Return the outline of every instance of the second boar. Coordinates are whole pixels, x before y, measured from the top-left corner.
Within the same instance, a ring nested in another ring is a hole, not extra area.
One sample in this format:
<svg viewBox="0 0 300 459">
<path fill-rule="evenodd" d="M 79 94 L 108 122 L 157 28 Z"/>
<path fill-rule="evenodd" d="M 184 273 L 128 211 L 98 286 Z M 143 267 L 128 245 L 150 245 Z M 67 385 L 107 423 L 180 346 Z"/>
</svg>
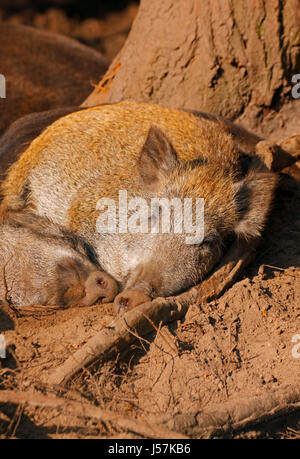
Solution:
<svg viewBox="0 0 300 459">
<path fill-rule="evenodd" d="M 99 269 L 89 261 L 85 253 L 85 248 L 83 243 L 69 232 L 51 223 L 45 219 L 38 219 L 32 214 L 13 214 L 8 217 L 5 223 L 0 226 L 0 300 L 15 306 L 42 305 L 54 305 L 66 307 L 77 306 L 88 306 L 98 302 L 111 302 L 118 292 L 117 284 L 109 275 Z"/>
</svg>

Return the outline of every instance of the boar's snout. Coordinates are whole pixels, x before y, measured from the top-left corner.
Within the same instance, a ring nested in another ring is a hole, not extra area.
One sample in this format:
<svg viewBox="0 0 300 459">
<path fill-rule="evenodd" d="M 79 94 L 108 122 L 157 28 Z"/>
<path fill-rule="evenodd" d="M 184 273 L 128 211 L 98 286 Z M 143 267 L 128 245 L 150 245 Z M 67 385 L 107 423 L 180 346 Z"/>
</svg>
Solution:
<svg viewBox="0 0 300 459">
<path fill-rule="evenodd" d="M 85 296 L 82 300 L 82 306 L 88 306 L 100 301 L 102 303 L 108 303 L 114 300 L 118 292 L 118 287 L 116 281 L 110 276 L 106 272 L 96 271 L 91 273 L 88 277 L 85 282 Z"/>
<path fill-rule="evenodd" d="M 63 296 L 63 302 L 66 307 L 79 306 L 90 306 L 98 302 L 104 303 L 108 303 L 113 301 L 118 292 L 118 285 L 114 279 L 106 273 L 98 270 L 94 270 L 89 275 L 84 282 L 81 278 L 74 284 L 69 287 Z"/>
</svg>

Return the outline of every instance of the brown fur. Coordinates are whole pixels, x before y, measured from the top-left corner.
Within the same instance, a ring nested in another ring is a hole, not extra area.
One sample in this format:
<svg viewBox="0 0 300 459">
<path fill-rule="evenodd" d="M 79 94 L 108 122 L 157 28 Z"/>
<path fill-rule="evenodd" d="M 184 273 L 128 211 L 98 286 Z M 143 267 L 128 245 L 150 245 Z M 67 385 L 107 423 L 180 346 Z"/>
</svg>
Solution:
<svg viewBox="0 0 300 459">
<path fill-rule="evenodd" d="M 65 107 L 42 112 L 29 114 L 14 122 L 0 139 L 0 179 L 2 179 L 10 165 L 16 161 L 19 157 L 28 147 L 33 140 L 40 135 L 42 131 L 60 117 L 81 109 L 78 107 Z"/>
<path fill-rule="evenodd" d="M 174 294 L 200 281 L 220 258 L 224 239 L 232 233 L 246 239 L 259 237 L 266 221 L 277 180 L 276 175 L 259 169 L 248 171 L 243 179 L 239 165 L 239 152 L 233 139 L 222 124 L 208 119 L 201 119 L 190 113 L 141 102 L 125 101 L 114 105 L 105 105 L 84 110 L 61 118 L 42 133 L 11 168 L 2 186 L 3 199 L 0 210 L 3 216 L 10 209 L 31 209 L 39 215 L 47 215 L 52 221 L 65 227 L 86 238 L 95 251 L 103 268 L 112 275 L 127 289 L 139 290 L 151 297 Z M 128 190 L 128 196 L 142 196 L 148 201 L 153 197 L 203 198 L 205 202 L 205 238 L 201 245 L 187 246 L 182 235 L 119 234 L 99 235 L 96 230 L 96 222 L 98 217 L 97 202 L 102 197 L 117 199 L 120 190 Z"/>
<path fill-rule="evenodd" d="M 4 224 L 0 226 L 0 265 L 2 272 L 0 279 L 0 300 L 19 306 L 25 306 L 35 304 L 61 306 L 65 307 L 76 306 L 87 306 L 97 301 L 111 302 L 118 292 L 117 283 L 108 275 L 100 270 L 88 260 L 83 242 L 69 232 L 45 219 L 26 213 L 9 213 Z"/>
</svg>

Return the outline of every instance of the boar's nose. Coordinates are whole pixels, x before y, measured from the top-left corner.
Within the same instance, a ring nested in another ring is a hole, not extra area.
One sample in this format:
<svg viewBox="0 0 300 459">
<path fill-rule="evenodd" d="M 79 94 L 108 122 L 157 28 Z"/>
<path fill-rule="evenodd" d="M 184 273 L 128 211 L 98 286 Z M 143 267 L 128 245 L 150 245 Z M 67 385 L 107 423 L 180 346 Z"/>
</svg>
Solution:
<svg viewBox="0 0 300 459">
<path fill-rule="evenodd" d="M 106 303 L 113 301 L 118 292 L 118 287 L 116 281 L 110 276 L 106 273 L 98 271 L 90 274 L 87 279 L 85 284 L 85 288 L 86 294 L 82 301 L 83 305 L 89 306 L 97 302 Z"/>
<path fill-rule="evenodd" d="M 116 314 L 120 313 L 121 314 L 136 307 L 141 304 L 146 302 L 151 301 L 151 298 L 141 290 L 129 289 L 125 290 L 116 296 L 114 303 L 113 309 Z"/>
</svg>

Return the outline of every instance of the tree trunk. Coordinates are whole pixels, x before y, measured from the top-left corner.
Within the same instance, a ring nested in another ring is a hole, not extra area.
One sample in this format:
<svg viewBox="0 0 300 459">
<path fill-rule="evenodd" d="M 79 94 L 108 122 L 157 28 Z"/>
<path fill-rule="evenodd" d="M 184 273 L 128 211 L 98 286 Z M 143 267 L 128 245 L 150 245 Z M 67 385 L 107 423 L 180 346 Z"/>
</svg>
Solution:
<svg viewBox="0 0 300 459">
<path fill-rule="evenodd" d="M 175 0 L 141 0 L 140 8 L 126 43 L 97 87 L 82 105 L 87 106 L 105 102 L 110 103 L 129 98 L 157 103 L 171 107 L 202 110 L 231 119 L 239 118 L 261 120 L 260 115 L 264 115 L 271 110 L 278 110 L 283 103 L 291 99 L 291 77 L 300 70 L 300 0 Z"/>
</svg>

